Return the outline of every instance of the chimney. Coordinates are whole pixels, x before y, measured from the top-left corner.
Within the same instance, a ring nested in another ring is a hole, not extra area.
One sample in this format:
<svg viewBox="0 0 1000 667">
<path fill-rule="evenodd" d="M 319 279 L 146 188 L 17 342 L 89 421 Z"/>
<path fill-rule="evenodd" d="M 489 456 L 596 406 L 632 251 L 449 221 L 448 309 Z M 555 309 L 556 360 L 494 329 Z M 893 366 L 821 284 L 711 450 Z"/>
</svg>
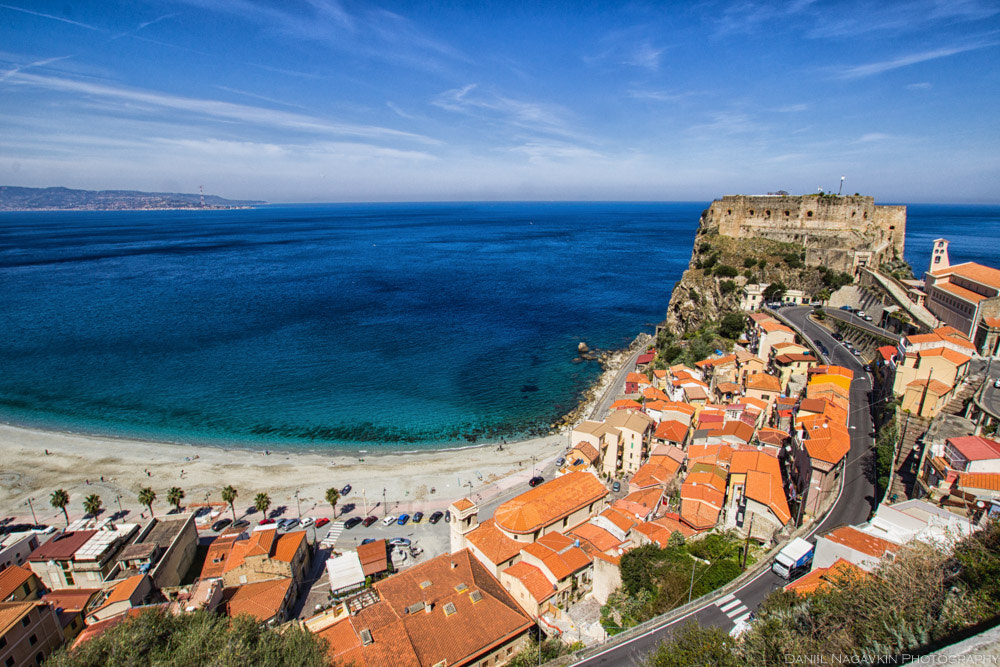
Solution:
<svg viewBox="0 0 1000 667">
<path fill-rule="evenodd" d="M 424 604 L 424 610 L 427 614 L 431 613 L 433 605 L 433 604 L 434 603 L 425 601 Z"/>
<path fill-rule="evenodd" d="M 451 569 L 453 569 L 457 568 L 457 564 L 453 561 L 451 561 L 450 564 Z"/>
</svg>

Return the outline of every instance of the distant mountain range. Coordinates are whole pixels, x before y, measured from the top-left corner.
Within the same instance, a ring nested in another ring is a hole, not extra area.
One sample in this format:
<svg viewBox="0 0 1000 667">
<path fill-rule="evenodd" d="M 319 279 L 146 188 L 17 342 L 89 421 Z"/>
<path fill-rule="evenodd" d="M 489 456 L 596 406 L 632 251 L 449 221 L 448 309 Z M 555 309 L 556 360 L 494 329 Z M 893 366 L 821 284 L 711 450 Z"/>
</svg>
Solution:
<svg viewBox="0 0 1000 667">
<path fill-rule="evenodd" d="M 201 194 L 169 193 L 156 193 L 122 190 L 105 190 L 97 191 L 70 189 L 63 187 L 36 188 L 7 186 L 0 186 L 0 210 L 121 210 L 176 209 L 221 209 L 254 207 L 268 202 L 251 200 L 230 200 L 214 195 L 204 195 L 203 203 Z"/>
</svg>

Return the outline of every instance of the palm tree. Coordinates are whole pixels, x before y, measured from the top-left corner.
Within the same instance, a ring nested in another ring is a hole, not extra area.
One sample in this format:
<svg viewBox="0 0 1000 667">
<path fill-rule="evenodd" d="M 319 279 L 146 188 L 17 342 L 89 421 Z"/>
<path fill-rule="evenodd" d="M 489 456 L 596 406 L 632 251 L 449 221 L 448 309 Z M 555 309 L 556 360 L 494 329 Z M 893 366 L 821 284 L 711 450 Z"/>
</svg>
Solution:
<svg viewBox="0 0 1000 667">
<path fill-rule="evenodd" d="M 254 507 L 263 514 L 266 519 L 268 510 L 271 504 L 271 499 L 267 493 L 262 492 L 257 494 L 256 495 L 254 501 Z"/>
<path fill-rule="evenodd" d="M 64 516 L 66 521 L 67 527 L 69 523 L 68 518 L 68 514 L 66 508 L 69 502 L 69 493 L 63 489 L 57 489 L 50 495 L 50 505 L 55 508 L 60 509 L 64 512 Z"/>
<path fill-rule="evenodd" d="M 181 488 L 175 486 L 169 489 L 166 497 L 169 504 L 173 505 L 176 510 L 180 512 L 180 506 L 185 494 Z"/>
<path fill-rule="evenodd" d="M 340 495 L 339 491 L 335 488 L 329 488 L 326 492 L 325 497 L 327 502 L 332 505 L 333 513 L 333 517 L 336 518 L 336 507 L 338 500 L 339 502 Z"/>
<path fill-rule="evenodd" d="M 152 518 L 154 515 L 152 505 L 156 498 L 156 493 L 149 487 L 143 487 L 138 494 L 138 501 L 149 509 Z"/>
<path fill-rule="evenodd" d="M 230 505 L 234 522 L 236 521 L 234 502 L 238 494 L 237 490 L 232 485 L 228 485 L 222 489 L 222 500 Z"/>
<path fill-rule="evenodd" d="M 95 494 L 90 494 L 84 500 L 83 505 L 85 512 L 95 518 L 100 514 L 103 508 L 103 504 L 99 495 Z"/>
</svg>

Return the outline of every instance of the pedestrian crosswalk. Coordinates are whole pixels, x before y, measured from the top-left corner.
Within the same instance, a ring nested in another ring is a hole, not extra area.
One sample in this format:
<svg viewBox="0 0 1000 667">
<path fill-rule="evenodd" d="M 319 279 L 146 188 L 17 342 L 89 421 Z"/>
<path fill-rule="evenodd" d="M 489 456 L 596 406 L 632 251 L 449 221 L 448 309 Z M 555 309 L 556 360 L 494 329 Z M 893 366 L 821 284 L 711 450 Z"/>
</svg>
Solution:
<svg viewBox="0 0 1000 667">
<path fill-rule="evenodd" d="M 344 530 L 344 521 L 337 521 L 330 524 L 330 529 L 327 535 L 320 544 L 321 547 L 333 547 L 339 537 Z"/>
<path fill-rule="evenodd" d="M 747 621 L 751 614 L 751 612 L 742 601 L 731 594 L 729 594 L 716 601 L 718 608 L 724 613 L 736 624 Z"/>
</svg>

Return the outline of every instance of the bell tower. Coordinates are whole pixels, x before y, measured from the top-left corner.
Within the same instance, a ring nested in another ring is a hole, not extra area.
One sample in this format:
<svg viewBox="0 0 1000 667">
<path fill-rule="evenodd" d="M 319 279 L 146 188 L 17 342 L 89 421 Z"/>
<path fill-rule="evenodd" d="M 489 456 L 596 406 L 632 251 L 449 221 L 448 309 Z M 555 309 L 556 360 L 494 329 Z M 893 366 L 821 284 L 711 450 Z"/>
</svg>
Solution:
<svg viewBox="0 0 1000 667">
<path fill-rule="evenodd" d="M 451 552 L 454 553 L 467 547 L 466 535 L 474 530 L 479 526 L 478 517 L 478 506 L 468 498 L 463 498 L 449 505 L 451 516 L 450 528 Z"/>
<path fill-rule="evenodd" d="M 949 242 L 944 238 L 934 239 L 931 261 L 929 271 L 935 271 L 949 268 L 950 264 L 949 262 L 948 249 Z"/>
</svg>

